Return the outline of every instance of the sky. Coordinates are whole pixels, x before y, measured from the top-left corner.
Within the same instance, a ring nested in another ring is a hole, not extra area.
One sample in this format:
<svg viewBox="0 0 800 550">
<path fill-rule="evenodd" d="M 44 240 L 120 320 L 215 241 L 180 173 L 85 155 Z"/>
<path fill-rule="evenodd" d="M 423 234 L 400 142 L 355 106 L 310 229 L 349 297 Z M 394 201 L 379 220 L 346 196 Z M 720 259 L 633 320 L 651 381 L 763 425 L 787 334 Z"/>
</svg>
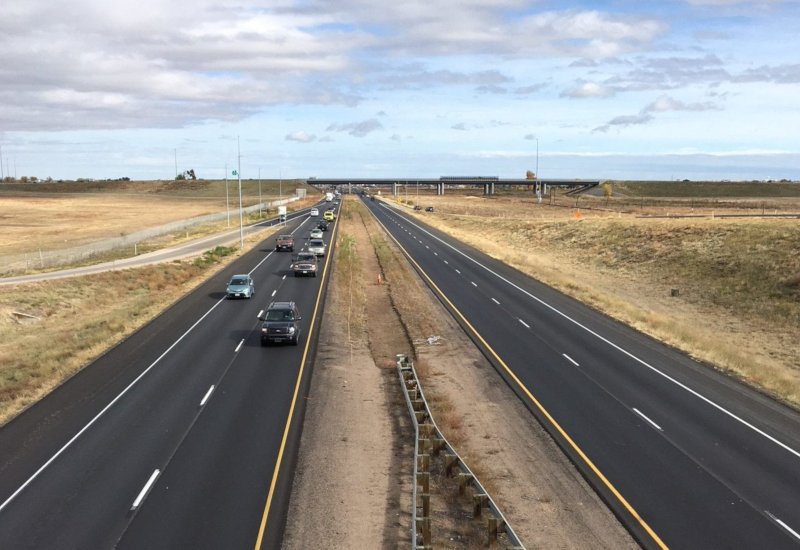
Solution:
<svg viewBox="0 0 800 550">
<path fill-rule="evenodd" d="M 543 0 L 212 0 L 5 0 L 0 18 L 0 156 L 4 175 L 61 179 L 94 178 L 170 179 L 189 168 L 202 178 L 221 178 L 239 167 L 243 178 L 500 176 L 521 179 L 529 169 L 543 178 L 739 180 L 800 179 L 800 0 L 616 0 L 589 2 L 559 2 Z"/>
</svg>

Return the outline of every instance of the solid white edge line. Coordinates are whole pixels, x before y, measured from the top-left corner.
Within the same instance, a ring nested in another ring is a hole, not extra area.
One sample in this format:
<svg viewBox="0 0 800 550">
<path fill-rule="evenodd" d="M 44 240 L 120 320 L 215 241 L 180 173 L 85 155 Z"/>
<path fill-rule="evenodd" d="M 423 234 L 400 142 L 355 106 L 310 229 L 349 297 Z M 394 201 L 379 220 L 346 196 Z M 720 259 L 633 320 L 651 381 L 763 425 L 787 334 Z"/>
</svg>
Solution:
<svg viewBox="0 0 800 550">
<path fill-rule="evenodd" d="M 800 452 L 785 444 L 769 434 L 686 385 L 619 346 L 567 315 L 548 303 L 532 294 L 476 260 L 470 256 L 419 226 L 416 227 L 462 256 L 542 305 L 615 349 L 693 395 L 699 399 L 772 442 L 800 459 Z"/>
<path fill-rule="evenodd" d="M 145 485 L 141 490 L 134 502 L 130 510 L 135 510 L 139 507 L 154 483 L 156 479 L 160 474 L 160 470 L 156 469 L 151 475 Z"/>
<path fill-rule="evenodd" d="M 581 366 L 580 365 L 568 355 L 565 353 L 561 354 L 569 361 L 575 365 L 577 367 Z"/>
<path fill-rule="evenodd" d="M 518 319 L 519 322 L 524 326 L 529 329 L 530 327 L 530 325 L 526 323 L 526 322 L 521 319 Z"/>
<path fill-rule="evenodd" d="M 0 512 L 23 490 L 33 481 L 51 464 L 114 405 L 156 365 L 179 343 L 218 306 L 226 300 L 222 298 L 213 306 L 188 329 L 182 335 L 127 386 L 98 413 L 33 474 L 13 493 L 0 505 Z"/>
<path fill-rule="evenodd" d="M 500 302 L 494 298 L 491 298 L 491 299 L 495 304 L 500 305 Z"/>
<path fill-rule="evenodd" d="M 206 404 L 207 400 L 209 399 L 215 388 L 215 385 L 211 385 L 205 395 L 202 399 L 199 406 L 202 407 Z"/>
<path fill-rule="evenodd" d="M 646 421 L 659 431 L 663 431 L 663 429 L 656 423 L 649 418 L 643 413 L 636 408 L 634 406 L 632 409 L 635 413 Z"/>
<path fill-rule="evenodd" d="M 800 533 L 799 533 L 790 527 L 783 521 L 777 517 L 773 514 L 766 510 L 764 512 L 774 521 L 777 523 L 793 536 L 800 542 Z"/>
<path fill-rule="evenodd" d="M 243 345 L 245 341 L 243 338 L 237 346 L 234 353 L 238 353 Z"/>
<path fill-rule="evenodd" d="M 154 367 L 174 348 L 216 308 L 227 299 L 223 298 L 220 299 L 159 356 L 113 399 L 55 453 L 0 505 L 0 512 L 12 501 L 83 434 L 113 406 Z M 274 252 L 274 250 L 269 253 L 251 270 L 247 273 L 250 275 L 268 259 Z"/>
</svg>

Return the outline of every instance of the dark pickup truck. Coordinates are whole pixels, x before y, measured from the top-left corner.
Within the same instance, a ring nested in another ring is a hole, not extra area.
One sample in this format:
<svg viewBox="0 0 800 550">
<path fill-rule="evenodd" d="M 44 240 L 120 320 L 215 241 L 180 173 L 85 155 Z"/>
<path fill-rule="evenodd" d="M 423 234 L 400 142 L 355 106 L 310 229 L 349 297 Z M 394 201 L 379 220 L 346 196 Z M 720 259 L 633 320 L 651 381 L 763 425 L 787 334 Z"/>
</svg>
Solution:
<svg viewBox="0 0 800 550">
<path fill-rule="evenodd" d="M 276 250 L 279 251 L 283 250 L 294 251 L 294 237 L 291 235 L 279 235 L 276 239 Z"/>
</svg>

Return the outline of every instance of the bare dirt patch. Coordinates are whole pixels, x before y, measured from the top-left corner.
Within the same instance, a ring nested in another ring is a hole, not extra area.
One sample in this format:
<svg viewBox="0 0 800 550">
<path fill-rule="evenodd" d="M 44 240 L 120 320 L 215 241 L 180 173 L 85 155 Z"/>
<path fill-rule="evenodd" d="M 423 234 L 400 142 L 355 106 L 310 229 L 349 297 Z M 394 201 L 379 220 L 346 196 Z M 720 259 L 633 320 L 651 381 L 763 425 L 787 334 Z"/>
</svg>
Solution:
<svg viewBox="0 0 800 550">
<path fill-rule="evenodd" d="M 399 250 L 389 241 L 365 209 L 354 201 L 346 201 L 340 228 L 340 244 L 356 243 L 359 261 L 356 270 L 342 275 L 340 256 L 328 296 L 319 353 L 305 425 L 285 544 L 287 548 L 314 547 L 324 541 L 327 548 L 378 547 L 388 548 L 405 547 L 409 542 L 410 481 L 413 434 L 408 426 L 391 434 L 395 451 L 403 450 L 389 469 L 385 458 L 387 451 L 354 459 L 355 452 L 389 437 L 385 426 L 408 416 L 393 366 L 397 352 L 418 357 L 418 371 L 438 424 L 490 491 L 519 535 L 529 547 L 585 548 L 636 548 L 633 541 L 531 415 L 411 269 Z M 470 526 L 468 510 L 443 480 L 436 480 L 444 497 L 434 505 L 435 548 L 479 548 L 475 526 Z M 373 483 L 368 489 L 352 490 L 357 470 Z M 384 510 L 384 514 L 361 515 L 367 507 Z M 373 476 L 377 458 L 386 478 Z M 349 329 L 331 319 L 351 319 Z M 358 281 L 354 285 L 343 283 L 342 278 Z M 370 540 L 363 538 L 365 530 L 372 533 Z M 328 531 L 335 528 L 334 540 Z"/>
</svg>

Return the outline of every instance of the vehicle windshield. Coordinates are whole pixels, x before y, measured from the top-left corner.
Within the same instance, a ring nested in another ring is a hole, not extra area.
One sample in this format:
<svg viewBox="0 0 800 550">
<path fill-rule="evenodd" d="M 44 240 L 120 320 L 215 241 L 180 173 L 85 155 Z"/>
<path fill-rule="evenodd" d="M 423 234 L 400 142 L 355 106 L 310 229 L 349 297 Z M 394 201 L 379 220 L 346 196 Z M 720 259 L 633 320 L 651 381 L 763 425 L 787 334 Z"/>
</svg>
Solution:
<svg viewBox="0 0 800 550">
<path fill-rule="evenodd" d="M 280 240 L 291 240 L 293 237 L 290 235 L 282 235 L 277 238 Z"/>
<path fill-rule="evenodd" d="M 301 254 L 303 255 L 298 255 L 297 260 L 298 261 L 312 261 L 316 259 L 316 256 L 312 254 Z"/>
<path fill-rule="evenodd" d="M 233 278 L 230 283 L 231 286 L 244 286 L 248 284 L 247 280 L 244 278 Z"/>
<path fill-rule="evenodd" d="M 268 310 L 266 316 L 266 321 L 294 321 L 294 314 L 292 310 Z"/>
<path fill-rule="evenodd" d="M 324 242 L 321 240 L 312 240 L 309 242 L 309 246 L 313 247 L 317 247 L 324 246 Z"/>
</svg>

